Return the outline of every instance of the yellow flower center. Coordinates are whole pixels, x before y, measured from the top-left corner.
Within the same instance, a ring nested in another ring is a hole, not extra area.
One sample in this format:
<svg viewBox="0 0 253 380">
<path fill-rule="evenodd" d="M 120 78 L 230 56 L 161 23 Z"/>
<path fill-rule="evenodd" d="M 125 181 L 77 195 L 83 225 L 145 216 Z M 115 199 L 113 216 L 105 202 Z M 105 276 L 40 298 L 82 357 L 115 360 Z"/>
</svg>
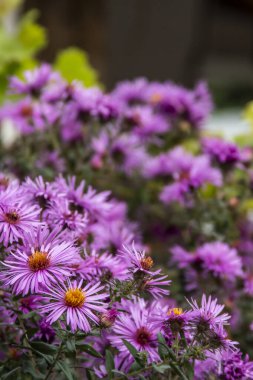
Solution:
<svg viewBox="0 0 253 380">
<path fill-rule="evenodd" d="M 149 256 L 147 257 L 142 259 L 140 263 L 142 268 L 145 270 L 147 270 L 151 269 L 153 265 L 153 261 L 151 257 Z"/>
<path fill-rule="evenodd" d="M 81 307 L 84 303 L 86 298 L 85 293 L 82 289 L 78 288 L 71 288 L 67 290 L 65 294 L 65 302 L 66 306 L 73 307 Z"/>
<path fill-rule="evenodd" d="M 151 104 L 155 104 L 159 103 L 162 99 L 162 98 L 161 94 L 157 93 L 155 93 L 151 95 L 150 100 Z"/>
<path fill-rule="evenodd" d="M 28 264 L 31 270 L 35 272 L 41 270 L 46 269 L 48 268 L 50 264 L 50 260 L 47 253 L 38 251 L 35 251 L 28 259 Z"/>
<path fill-rule="evenodd" d="M 178 316 L 182 314 L 183 313 L 183 309 L 181 308 L 172 308 L 168 310 L 167 315 L 171 315 L 173 313 L 174 315 L 178 315 Z"/>
</svg>

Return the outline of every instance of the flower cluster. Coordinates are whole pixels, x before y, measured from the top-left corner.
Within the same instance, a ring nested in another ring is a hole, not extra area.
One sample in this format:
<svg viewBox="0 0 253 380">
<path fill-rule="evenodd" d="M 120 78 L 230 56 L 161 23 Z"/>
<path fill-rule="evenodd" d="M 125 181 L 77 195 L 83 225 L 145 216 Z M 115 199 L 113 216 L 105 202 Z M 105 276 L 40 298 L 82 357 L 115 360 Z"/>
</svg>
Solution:
<svg viewBox="0 0 253 380">
<path fill-rule="evenodd" d="M 96 368 L 94 375 L 101 379 L 110 373 L 109 361 L 113 361 L 113 369 L 134 376 L 135 372 L 144 373 L 184 374 L 193 359 L 204 360 L 209 351 L 219 359 L 222 352 L 233 352 L 240 358 L 240 353 L 226 331 L 229 315 L 222 312 L 224 306 L 218 304 L 216 299 L 203 295 L 200 307 L 194 299 L 183 309 L 173 306 L 174 300 L 168 299 L 170 282 L 160 269 L 153 269 L 154 262 L 147 250 L 136 236 L 136 227 L 127 220 L 125 205 L 110 198 L 108 192 L 97 192 L 93 188 L 85 186 L 85 182 L 77 183 L 74 176 L 66 180 L 60 176 L 52 182 L 45 182 L 41 176 L 33 180 L 29 178 L 20 183 L 3 176 L 0 197 L 1 253 L 1 326 L 8 326 L 7 332 L 1 327 L 1 357 L 6 360 L 5 371 L 11 369 L 18 357 L 22 363 L 24 374 L 33 371 L 40 375 L 45 372 L 62 370 L 61 364 L 57 367 L 57 360 L 68 360 L 68 351 L 78 350 L 80 366 L 89 372 Z M 37 355 L 42 355 L 45 349 L 49 357 L 58 349 L 54 367 L 49 359 L 37 362 Z M 252 368 L 249 361 L 248 371 Z"/>
<path fill-rule="evenodd" d="M 170 82 L 150 82 L 143 78 L 119 83 L 110 93 L 97 88 L 86 88 L 77 82 L 68 83 L 46 63 L 34 70 L 24 73 L 23 79 L 11 77 L 9 102 L 0 109 L 1 128 L 15 130 L 16 141 L 0 141 L 0 242 L 1 250 L 0 337 L 4 343 L 0 353 L 11 371 L 16 356 L 31 364 L 21 369 L 32 375 L 48 371 L 47 377 L 62 370 L 69 379 L 75 373 L 74 366 L 84 378 L 136 378 L 140 377 L 189 378 L 204 379 L 253 379 L 252 353 L 253 240 L 252 206 L 253 184 L 253 149 L 206 133 L 204 126 L 213 106 L 207 86 L 201 81 L 192 91 Z M 164 264 L 162 270 L 154 266 L 155 260 Z M 47 359 L 36 356 L 46 350 Z M 236 341 L 240 343 L 242 352 L 237 348 Z M 207 293 L 213 297 L 202 296 Z"/>
</svg>

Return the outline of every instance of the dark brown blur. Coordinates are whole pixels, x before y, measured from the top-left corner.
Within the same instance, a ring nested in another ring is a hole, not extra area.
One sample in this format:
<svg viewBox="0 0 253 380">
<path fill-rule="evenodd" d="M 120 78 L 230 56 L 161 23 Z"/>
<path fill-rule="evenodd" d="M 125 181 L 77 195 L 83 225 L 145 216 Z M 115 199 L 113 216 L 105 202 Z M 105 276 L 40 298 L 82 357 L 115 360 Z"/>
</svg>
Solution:
<svg viewBox="0 0 253 380">
<path fill-rule="evenodd" d="M 187 85 L 192 85 L 198 78 L 203 77 L 208 79 L 214 87 L 220 87 L 241 88 L 240 91 L 252 91 L 253 85 L 253 0 L 50 0 L 26 0 L 25 5 L 26 9 L 36 8 L 40 10 L 40 23 L 48 28 L 49 42 L 47 49 L 41 54 L 43 59 L 51 61 L 58 50 L 73 45 L 85 49 L 89 54 L 91 62 L 100 73 L 101 80 L 110 88 L 119 80 L 141 76 L 159 80 L 171 79 Z"/>
</svg>

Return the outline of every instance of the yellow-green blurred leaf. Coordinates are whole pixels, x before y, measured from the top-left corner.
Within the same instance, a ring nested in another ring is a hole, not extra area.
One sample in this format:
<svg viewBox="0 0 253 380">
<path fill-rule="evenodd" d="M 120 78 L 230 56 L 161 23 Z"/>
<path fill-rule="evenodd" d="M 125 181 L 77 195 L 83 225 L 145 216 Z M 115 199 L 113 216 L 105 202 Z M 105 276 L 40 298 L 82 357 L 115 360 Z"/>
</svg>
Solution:
<svg viewBox="0 0 253 380">
<path fill-rule="evenodd" d="M 87 55 L 84 51 L 74 47 L 70 47 L 65 50 L 61 51 L 57 56 L 56 61 L 54 66 L 56 70 L 58 70 L 66 80 L 70 82 L 74 80 L 78 80 L 82 82 L 86 87 L 90 87 L 95 85 L 99 85 L 98 77 L 97 73 L 94 69 L 89 62 Z"/>
</svg>

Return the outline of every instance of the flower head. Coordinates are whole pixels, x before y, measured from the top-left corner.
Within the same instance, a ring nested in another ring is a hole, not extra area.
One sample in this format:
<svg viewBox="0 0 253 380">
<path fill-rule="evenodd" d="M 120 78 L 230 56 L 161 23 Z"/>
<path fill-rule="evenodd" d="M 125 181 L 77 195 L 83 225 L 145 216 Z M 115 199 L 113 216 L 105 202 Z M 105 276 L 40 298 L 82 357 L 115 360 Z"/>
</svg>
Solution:
<svg viewBox="0 0 253 380">
<path fill-rule="evenodd" d="M 47 304 L 43 308 L 43 312 L 47 313 L 46 321 L 51 324 L 60 318 L 62 314 L 66 314 L 66 322 L 70 327 L 73 332 L 79 329 L 88 332 L 91 330 L 91 322 L 99 325 L 99 317 L 97 316 L 97 312 L 101 313 L 105 312 L 105 305 L 102 300 L 108 297 L 108 295 L 100 292 L 103 288 L 99 283 L 92 285 L 88 284 L 83 287 L 83 279 L 79 283 L 76 281 L 71 282 L 68 278 L 67 284 L 59 284 L 49 287 L 44 293 L 46 296 Z"/>
</svg>

